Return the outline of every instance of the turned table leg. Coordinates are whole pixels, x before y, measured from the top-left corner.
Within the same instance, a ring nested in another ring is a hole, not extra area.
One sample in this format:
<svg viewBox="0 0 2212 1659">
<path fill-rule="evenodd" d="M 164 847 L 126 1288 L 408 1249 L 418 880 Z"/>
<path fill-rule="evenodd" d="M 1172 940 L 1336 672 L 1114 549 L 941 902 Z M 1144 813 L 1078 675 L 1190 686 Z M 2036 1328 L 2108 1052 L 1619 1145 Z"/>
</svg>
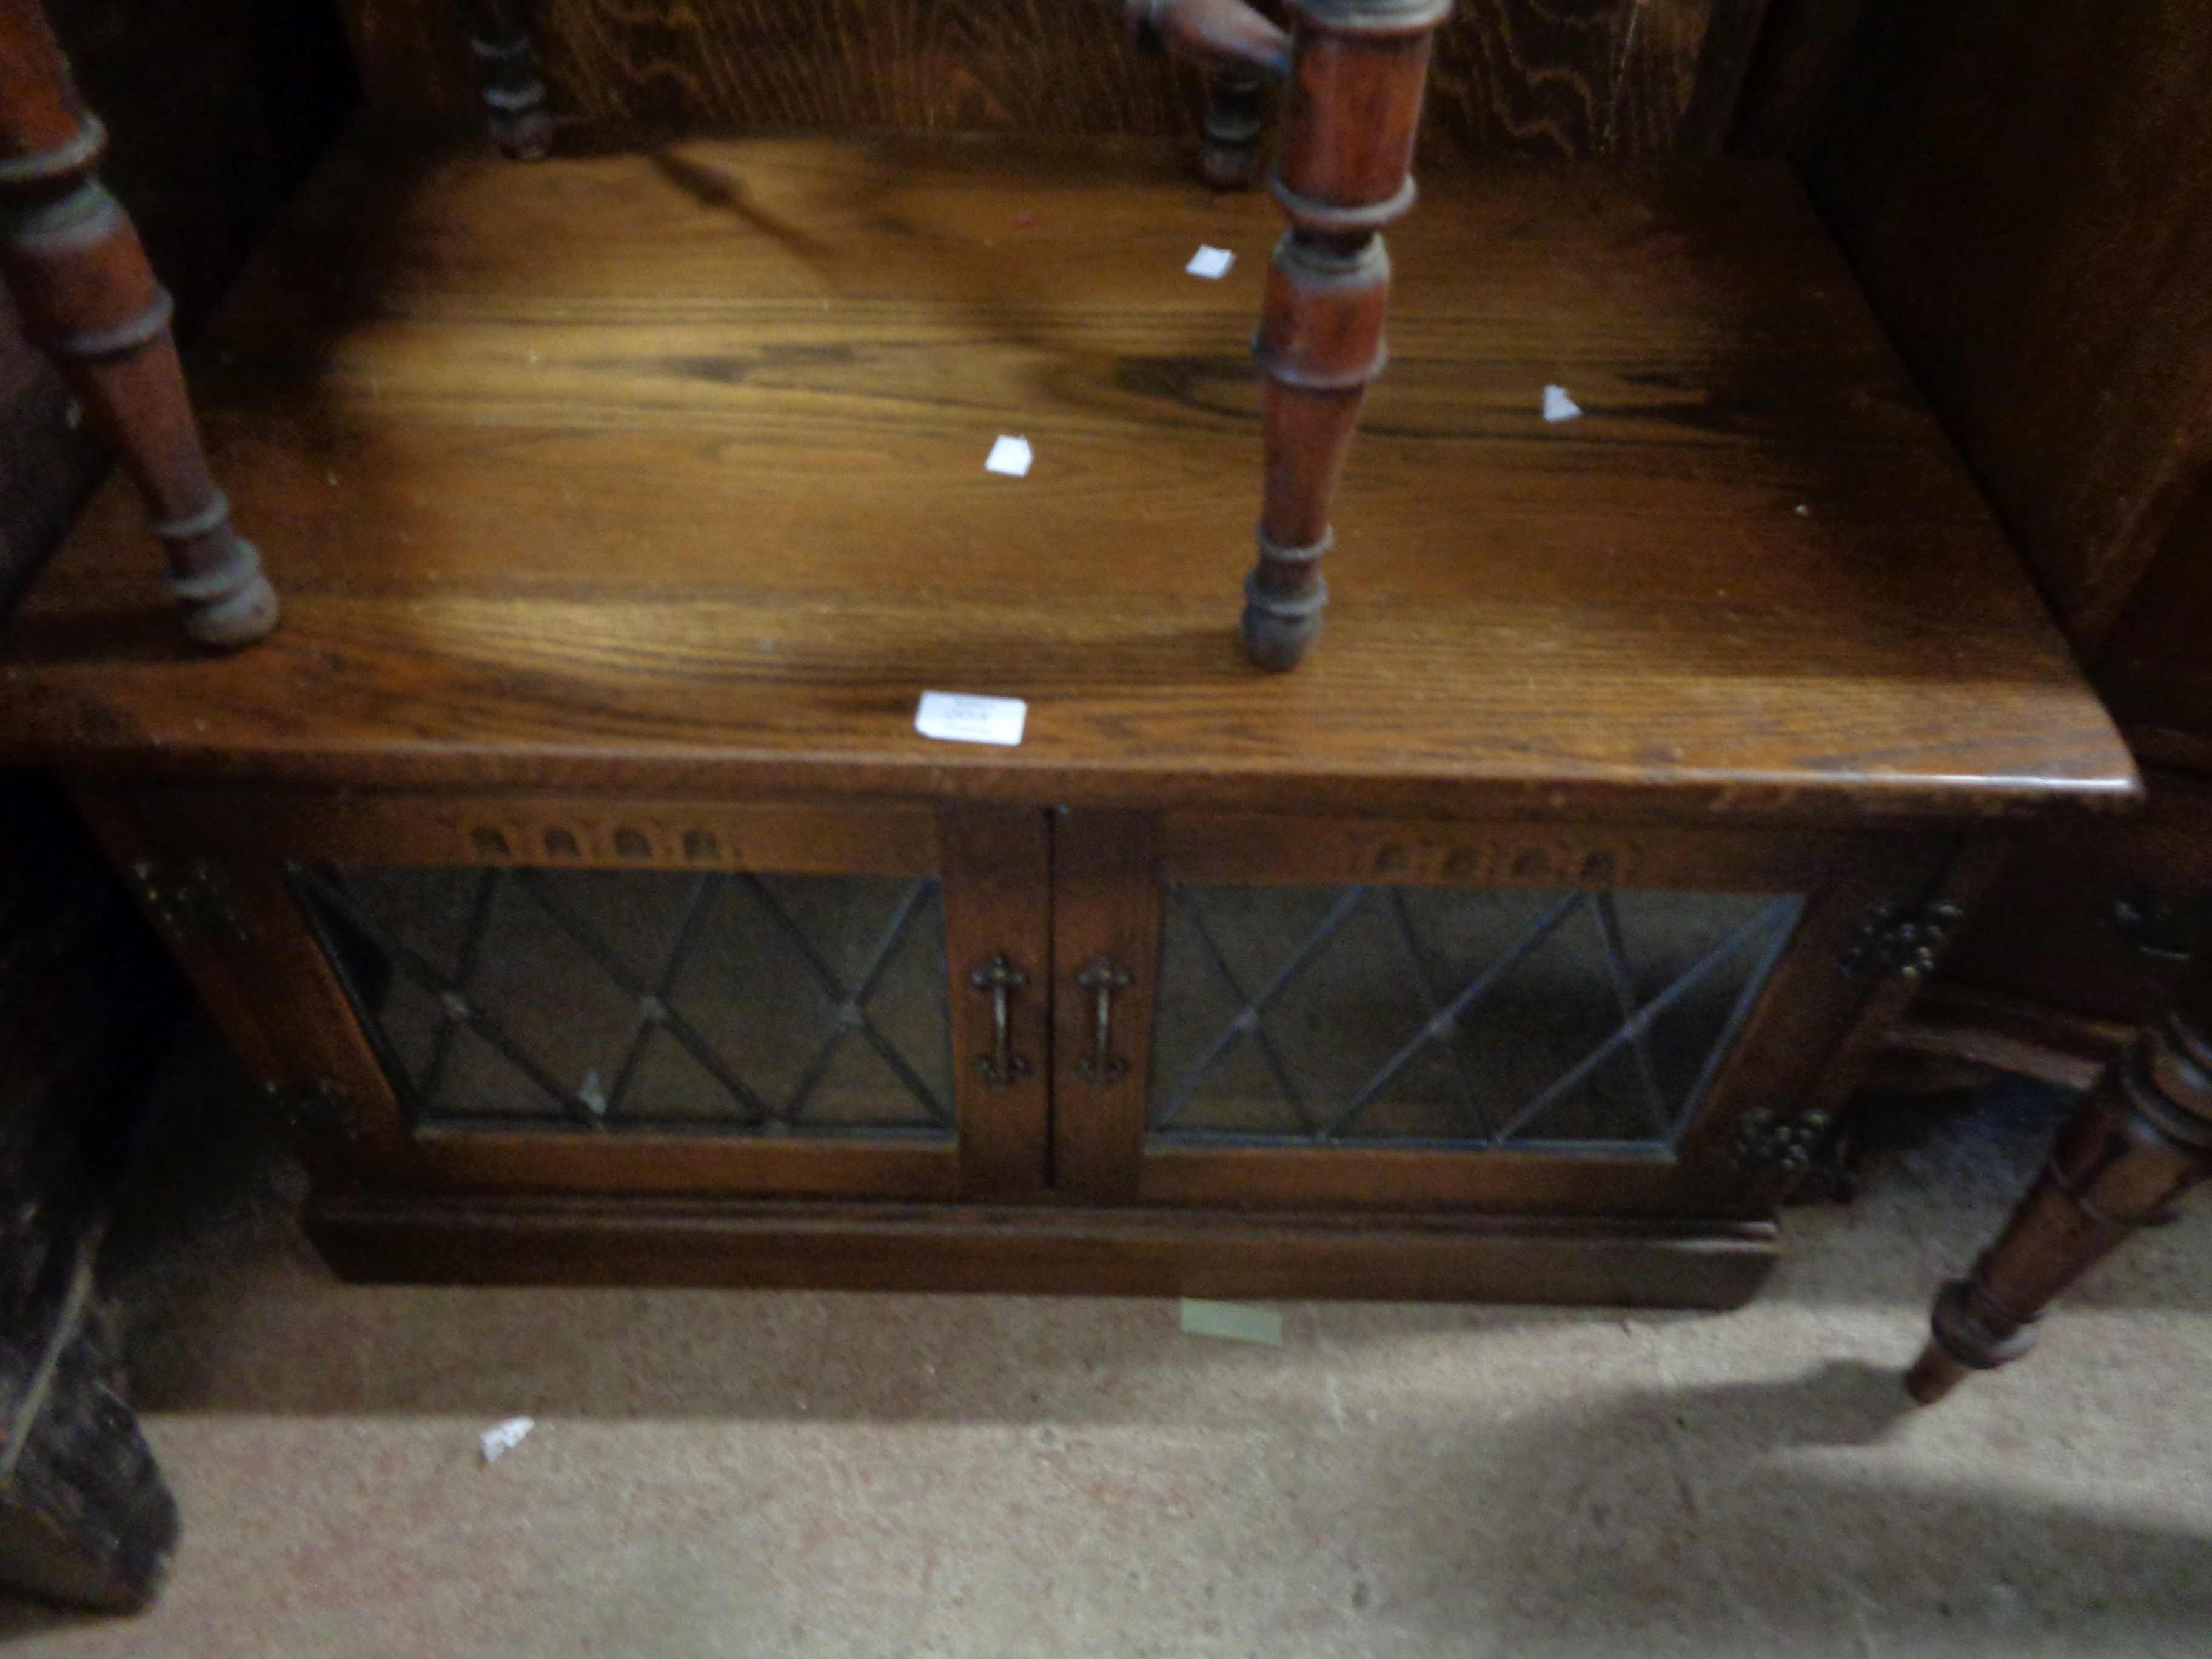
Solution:
<svg viewBox="0 0 2212 1659">
<path fill-rule="evenodd" d="M 1217 190 L 1246 188 L 1256 178 L 1266 87 L 1287 76 L 1291 64 L 1289 36 L 1244 0 L 1122 0 L 1130 37 L 1141 51 L 1168 53 L 1206 70 L 1208 93 L 1200 164 L 1201 176 Z"/>
<path fill-rule="evenodd" d="M 0 0 L 0 266 L 31 341 L 50 357 L 138 489 L 167 554 L 170 592 L 181 608 L 186 634 L 211 647 L 240 647 L 265 635 L 276 623 L 279 607 L 254 548 L 231 528 L 226 499 L 211 477 L 191 408 L 170 326 L 172 301 L 154 276 L 130 219 L 94 175 L 106 138 L 99 120 L 83 107 L 37 0 Z"/>
<path fill-rule="evenodd" d="M 535 44 L 530 30 L 526 0 L 469 0 L 470 45 L 478 64 L 487 132 L 503 154 L 515 160 L 541 160 L 551 153 L 554 127 Z"/>
<path fill-rule="evenodd" d="M 1284 138 L 1270 186 L 1291 227 L 1275 251 L 1255 350 L 1265 374 L 1265 481 L 1257 565 L 1247 580 L 1243 631 L 1249 655 L 1261 666 L 1286 670 L 1299 662 L 1319 629 L 1327 594 L 1321 563 L 1332 542 L 1328 514 L 1369 384 L 1381 374 L 1390 268 L 1380 230 L 1411 208 L 1415 191 L 1409 172 L 1434 29 L 1449 12 L 1450 0 L 1293 0 L 1292 58 Z"/>
<path fill-rule="evenodd" d="M 1255 183 L 1260 169 L 1260 147 L 1267 76 L 1249 68 L 1235 67 L 1216 70 L 1209 78 L 1200 171 L 1206 184 L 1221 191 L 1243 190 Z"/>
<path fill-rule="evenodd" d="M 1909 1391 L 1924 1405 L 1941 1400 L 1972 1370 L 1992 1369 L 2022 1356 L 2033 1343 L 2036 1321 L 2052 1299 L 2142 1224 L 2162 1218 L 2187 1190 L 2212 1174 L 2212 961 L 2191 970 L 2172 1011 L 2147 1030 L 2075 1115 L 2039 1182 L 1967 1279 L 1946 1286 L 1936 1301 L 1930 1340 L 1905 1381 Z"/>
</svg>

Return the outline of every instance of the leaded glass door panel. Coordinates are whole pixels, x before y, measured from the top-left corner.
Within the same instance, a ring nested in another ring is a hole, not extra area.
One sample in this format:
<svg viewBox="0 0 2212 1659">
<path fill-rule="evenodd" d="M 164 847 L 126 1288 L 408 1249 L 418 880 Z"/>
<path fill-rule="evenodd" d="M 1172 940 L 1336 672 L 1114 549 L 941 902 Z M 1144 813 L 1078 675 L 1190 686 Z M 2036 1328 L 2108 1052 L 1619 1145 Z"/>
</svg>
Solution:
<svg viewBox="0 0 2212 1659">
<path fill-rule="evenodd" d="M 1056 1166 L 1100 1196 L 1186 1201 L 1636 1209 L 1741 1204 L 1755 1189 L 1731 1156 L 1729 1127 L 1760 1105 L 1791 1115 L 1867 990 L 1838 966 L 1850 929 L 1875 896 L 1930 865 L 1924 848 L 1904 839 L 1849 837 L 1672 831 L 1636 835 L 1537 825 L 1431 825 L 1075 815 L 1060 823 L 1055 935 L 1063 1062 L 1055 1103 Z"/>
<path fill-rule="evenodd" d="M 318 1056 L 313 1074 L 339 1071 L 362 1161 L 408 1187 L 947 1198 L 1034 1194 L 1045 1182 L 1048 832 L 1042 812 L 930 805 L 405 799 L 322 802 L 284 826 L 289 857 L 270 871 L 262 932 L 298 931 L 290 995 L 317 994 L 350 1032 L 350 1060 Z M 196 827 L 206 839 L 252 831 L 212 802 Z M 1010 986 L 974 982 L 993 963 Z"/>
<path fill-rule="evenodd" d="M 456 1133 L 519 1128 L 606 1133 L 665 1127 L 704 1133 L 864 1139 L 887 1136 L 951 1141 L 954 1122 L 942 886 L 933 877 L 809 876 L 766 872 L 298 865 L 294 890 L 315 921 L 392 1079 L 421 1127 Z"/>
</svg>

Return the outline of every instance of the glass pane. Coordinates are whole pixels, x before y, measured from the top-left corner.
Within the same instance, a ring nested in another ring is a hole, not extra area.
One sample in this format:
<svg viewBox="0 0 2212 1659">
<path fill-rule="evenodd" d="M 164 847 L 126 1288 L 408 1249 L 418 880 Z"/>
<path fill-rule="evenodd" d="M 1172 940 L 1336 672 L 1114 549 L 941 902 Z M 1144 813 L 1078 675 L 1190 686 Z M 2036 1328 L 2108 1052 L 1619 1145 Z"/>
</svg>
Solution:
<svg viewBox="0 0 2212 1659">
<path fill-rule="evenodd" d="M 1152 1068 L 1152 1134 L 1160 1140 L 1351 1145 L 1671 1147 L 1692 1116 L 1802 909 L 1796 896 L 1643 891 L 1601 893 L 1385 888 L 1280 888 L 1188 885 L 1167 890 Z"/>
<path fill-rule="evenodd" d="M 913 1134 L 950 1139 L 953 1095 L 943 917 L 935 881 L 721 873 L 331 867 L 295 870 L 294 879 L 398 1089 L 423 1126 L 714 1131 L 799 1135 Z"/>
</svg>

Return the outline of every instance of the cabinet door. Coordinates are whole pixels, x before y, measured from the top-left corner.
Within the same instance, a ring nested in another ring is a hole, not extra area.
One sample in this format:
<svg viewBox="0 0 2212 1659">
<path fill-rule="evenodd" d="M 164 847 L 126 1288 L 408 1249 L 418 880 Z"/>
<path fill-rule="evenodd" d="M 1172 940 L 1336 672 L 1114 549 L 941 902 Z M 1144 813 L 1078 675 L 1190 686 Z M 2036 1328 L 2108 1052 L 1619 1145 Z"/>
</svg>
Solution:
<svg viewBox="0 0 2212 1659">
<path fill-rule="evenodd" d="M 1074 1195 L 1108 1202 L 1710 1213 L 1757 1208 L 1790 1153 L 1793 1120 L 1837 1103 L 1843 1081 L 1831 1058 L 1875 1005 L 1891 1000 L 1856 945 L 1878 904 L 1927 899 L 1948 850 L 1942 838 L 1856 831 L 1601 830 L 1542 825 L 1069 813 L 1056 829 L 1054 1179 Z"/>
<path fill-rule="evenodd" d="M 215 882 L 235 927 L 199 930 L 179 947 L 252 1066 L 303 1107 L 320 1175 L 391 1188 L 954 1197 L 1033 1194 L 1046 1173 L 1048 830 L 1042 813 L 891 804 L 725 803 L 161 792 L 90 803 L 120 854 L 162 878 Z"/>
</svg>

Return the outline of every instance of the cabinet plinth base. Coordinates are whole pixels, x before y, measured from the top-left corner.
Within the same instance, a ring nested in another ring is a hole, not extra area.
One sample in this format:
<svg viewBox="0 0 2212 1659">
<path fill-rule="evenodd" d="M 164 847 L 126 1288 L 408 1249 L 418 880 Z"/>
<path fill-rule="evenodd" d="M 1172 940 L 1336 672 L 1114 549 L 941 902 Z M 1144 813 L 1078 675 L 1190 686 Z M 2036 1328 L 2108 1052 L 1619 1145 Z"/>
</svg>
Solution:
<svg viewBox="0 0 2212 1659">
<path fill-rule="evenodd" d="M 1643 1221 L 1543 1217 L 1434 1218 L 979 1206 L 388 1198 L 323 1196 L 310 1206 L 308 1230 L 336 1271 L 360 1282 L 606 1283 L 1030 1293 L 1480 1301 L 1723 1309 L 1753 1297 L 1778 1259 L 1778 1232 L 1772 1223 L 1671 1218 Z"/>
</svg>

